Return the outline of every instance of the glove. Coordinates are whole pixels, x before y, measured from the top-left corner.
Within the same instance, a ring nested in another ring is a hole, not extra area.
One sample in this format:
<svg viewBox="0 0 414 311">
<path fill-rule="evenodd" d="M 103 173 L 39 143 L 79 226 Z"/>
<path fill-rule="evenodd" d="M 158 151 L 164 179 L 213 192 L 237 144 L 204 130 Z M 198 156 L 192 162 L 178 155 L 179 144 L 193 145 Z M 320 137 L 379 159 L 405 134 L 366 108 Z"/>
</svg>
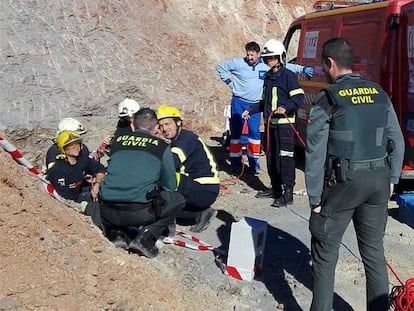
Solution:
<svg viewBox="0 0 414 311">
<path fill-rule="evenodd" d="M 314 71 L 312 67 L 304 67 L 303 69 L 303 73 L 307 75 L 307 76 L 311 78 L 313 75 L 313 71 Z"/>
</svg>

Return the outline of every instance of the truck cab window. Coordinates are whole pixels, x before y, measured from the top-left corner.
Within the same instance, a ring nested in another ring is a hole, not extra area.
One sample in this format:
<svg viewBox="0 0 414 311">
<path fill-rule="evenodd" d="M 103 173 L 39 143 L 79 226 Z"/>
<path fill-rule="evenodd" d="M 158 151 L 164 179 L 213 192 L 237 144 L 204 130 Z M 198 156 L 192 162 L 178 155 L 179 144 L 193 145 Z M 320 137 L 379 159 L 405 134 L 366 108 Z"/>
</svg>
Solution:
<svg viewBox="0 0 414 311">
<path fill-rule="evenodd" d="M 299 47 L 299 42 L 301 30 L 300 26 L 296 28 L 291 28 L 285 38 L 285 42 L 284 43 L 286 48 L 287 54 L 287 62 L 290 63 L 297 64 L 297 59 Z"/>
</svg>

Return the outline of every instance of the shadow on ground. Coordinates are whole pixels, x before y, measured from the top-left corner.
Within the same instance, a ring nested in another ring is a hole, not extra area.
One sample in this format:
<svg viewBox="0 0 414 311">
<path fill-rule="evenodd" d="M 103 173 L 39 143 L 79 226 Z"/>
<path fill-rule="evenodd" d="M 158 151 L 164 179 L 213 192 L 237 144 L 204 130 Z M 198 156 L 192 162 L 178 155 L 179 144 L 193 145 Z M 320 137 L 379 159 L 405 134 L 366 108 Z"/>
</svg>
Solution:
<svg viewBox="0 0 414 311">
<path fill-rule="evenodd" d="M 294 296 L 292 289 L 303 286 L 311 290 L 312 280 L 310 264 L 311 260 L 309 248 L 296 238 L 288 233 L 272 226 L 268 225 L 264 260 L 262 270 L 260 274 L 256 276 L 256 280 L 264 283 L 268 290 L 279 304 L 283 304 L 285 311 L 303 310 Z M 219 249 L 223 250 L 227 252 L 229 247 L 231 228 L 231 224 L 237 220 L 227 211 L 219 210 L 217 217 L 225 223 L 217 229 L 217 234 L 221 242 Z M 334 298 L 334 310 L 349 311 L 354 310 L 348 303 L 335 293 Z"/>
<path fill-rule="evenodd" d="M 257 191 L 263 190 L 267 188 L 259 178 L 259 177 L 253 174 L 249 170 L 247 156 L 243 155 L 242 159 L 243 167 L 240 173 L 235 175 L 231 173 L 229 158 L 228 153 L 223 146 L 209 146 L 209 148 L 213 154 L 217 163 L 219 171 L 225 172 L 229 176 L 221 180 L 222 184 L 228 184 L 237 183 L 237 180 L 243 181 L 248 187 Z M 211 139 L 220 142 L 220 137 L 211 137 Z M 262 171 L 265 171 L 265 168 L 262 168 Z"/>
<path fill-rule="evenodd" d="M 267 231 L 266 246 L 262 276 L 257 279 L 261 281 L 265 284 L 269 291 L 274 296 L 275 300 L 284 305 L 284 311 L 297 310 L 303 310 L 299 305 L 292 293 L 292 289 L 302 285 L 311 290 L 312 286 L 312 280 L 310 262 L 311 262 L 310 251 L 302 242 L 290 234 L 272 226 L 268 226 Z M 339 296 L 335 293 L 334 298 L 334 310 L 349 311 L 354 310 L 351 306 Z"/>
</svg>

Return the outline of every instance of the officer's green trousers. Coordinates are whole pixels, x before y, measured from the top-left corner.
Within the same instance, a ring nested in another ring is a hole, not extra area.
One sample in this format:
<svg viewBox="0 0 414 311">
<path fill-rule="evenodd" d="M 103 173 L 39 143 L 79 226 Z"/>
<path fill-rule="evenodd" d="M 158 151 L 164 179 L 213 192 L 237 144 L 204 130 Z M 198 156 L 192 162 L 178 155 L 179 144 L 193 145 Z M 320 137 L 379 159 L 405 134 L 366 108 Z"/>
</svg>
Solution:
<svg viewBox="0 0 414 311">
<path fill-rule="evenodd" d="M 347 178 L 344 183 L 340 183 L 329 189 L 320 214 L 311 213 L 309 228 L 312 235 L 311 244 L 313 287 L 313 297 L 311 311 L 331 311 L 333 306 L 335 269 L 337 263 L 340 244 L 344 233 L 352 219 L 356 233 L 359 250 L 365 270 L 366 280 L 366 288 L 367 310 L 372 311 L 388 310 L 388 296 L 389 290 L 387 269 L 384 254 L 383 240 L 387 219 L 387 208 L 390 192 L 390 179 L 388 166 L 369 169 L 351 170 L 346 171 Z"/>
<path fill-rule="evenodd" d="M 100 211 L 102 223 L 106 226 L 114 228 L 120 228 L 130 226 L 138 227 L 143 226 L 142 230 L 147 229 L 157 239 L 174 219 L 179 211 L 185 206 L 185 199 L 179 192 L 173 192 L 161 191 L 161 197 L 165 200 L 165 204 L 161 208 L 161 212 L 158 218 L 156 217 L 155 212 L 150 203 L 152 202 L 139 204 L 117 203 L 104 201 L 100 202 Z"/>
</svg>

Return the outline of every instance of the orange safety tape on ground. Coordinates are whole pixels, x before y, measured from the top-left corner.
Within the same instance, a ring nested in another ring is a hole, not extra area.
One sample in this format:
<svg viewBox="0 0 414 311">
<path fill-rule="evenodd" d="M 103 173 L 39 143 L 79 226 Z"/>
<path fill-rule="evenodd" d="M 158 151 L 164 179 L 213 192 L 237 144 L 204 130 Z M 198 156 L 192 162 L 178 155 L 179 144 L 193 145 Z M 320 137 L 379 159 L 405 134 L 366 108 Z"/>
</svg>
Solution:
<svg viewBox="0 0 414 311">
<path fill-rule="evenodd" d="M 25 159 L 21 152 L 14 146 L 2 137 L 0 135 L 0 144 L 3 148 L 6 151 L 20 164 L 27 168 L 30 172 L 38 176 L 42 183 L 43 187 L 51 196 L 60 201 L 64 201 L 61 197 L 56 191 L 53 186 L 49 183 L 39 170 L 32 165 L 27 159 Z"/>
</svg>

